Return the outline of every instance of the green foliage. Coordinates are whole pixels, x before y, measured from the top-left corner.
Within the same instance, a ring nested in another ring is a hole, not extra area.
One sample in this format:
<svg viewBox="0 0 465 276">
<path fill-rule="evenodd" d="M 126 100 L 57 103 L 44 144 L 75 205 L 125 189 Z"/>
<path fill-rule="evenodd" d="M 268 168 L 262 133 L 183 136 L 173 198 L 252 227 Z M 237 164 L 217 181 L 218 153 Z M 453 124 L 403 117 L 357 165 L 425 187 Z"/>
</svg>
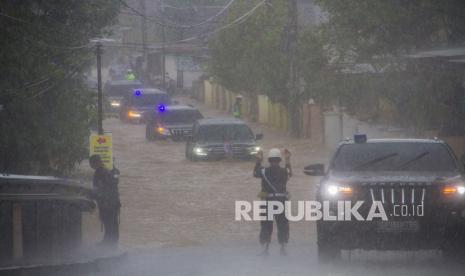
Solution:
<svg viewBox="0 0 465 276">
<path fill-rule="evenodd" d="M 287 5 L 285 1 L 274 0 L 270 2 L 271 6 L 260 7 L 245 23 L 239 24 L 220 33 L 210 44 L 212 59 L 210 66 L 210 72 L 225 86 L 229 89 L 251 94 L 267 94 L 273 100 L 287 103 L 288 62 L 285 50 L 285 36 L 284 30 L 286 25 Z M 228 22 L 232 22 L 255 6 L 259 1 L 238 0 L 228 15 Z"/>
<path fill-rule="evenodd" d="M 30 1 L 3 1 L 1 5 L 2 14 L 10 16 L 0 16 L 0 59 L 2 66 L 0 70 L 0 103 L 5 107 L 0 113 L 0 171 L 5 171 L 18 173 L 61 174 L 66 173 L 73 169 L 75 163 L 86 157 L 89 131 L 95 106 L 95 95 L 85 84 L 84 72 L 94 60 L 93 49 L 86 47 L 75 47 L 88 44 L 90 39 L 104 34 L 103 29 L 112 23 L 119 10 L 119 2 L 110 0 L 50 1 L 28 0 Z"/>
<path fill-rule="evenodd" d="M 400 125 L 412 127 L 418 130 L 429 129 L 436 129 L 448 134 L 455 134 L 462 131 L 464 115 L 462 109 L 463 101 L 460 68 L 444 60 L 436 59 L 421 60 L 408 58 L 408 54 L 419 50 L 445 46 L 453 46 L 465 40 L 465 17 L 457 11 L 464 10 L 465 2 L 457 0 L 434 1 L 430 0 L 407 1 L 359 0 L 338 1 L 334 0 L 319 0 L 318 2 L 326 12 L 327 22 L 321 26 L 324 40 L 336 63 L 367 63 L 373 66 L 374 72 L 347 75 L 342 78 L 335 79 L 337 87 L 345 87 L 345 93 L 341 93 L 339 98 L 345 106 L 357 112 L 363 110 L 363 106 L 368 107 L 373 106 L 377 107 L 380 99 L 386 100 L 395 106 L 394 122 Z M 383 114 L 376 114 L 377 108 L 374 108 L 373 118 Z M 347 86 L 347 79 L 351 80 Z"/>
</svg>

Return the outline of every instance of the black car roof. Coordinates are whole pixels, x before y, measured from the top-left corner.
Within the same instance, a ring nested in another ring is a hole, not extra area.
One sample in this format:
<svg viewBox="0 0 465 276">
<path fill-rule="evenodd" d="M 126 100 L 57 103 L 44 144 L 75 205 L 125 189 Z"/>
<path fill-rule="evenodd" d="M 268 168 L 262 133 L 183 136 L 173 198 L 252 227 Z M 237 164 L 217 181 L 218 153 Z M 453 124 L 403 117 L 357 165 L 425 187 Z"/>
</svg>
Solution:
<svg viewBox="0 0 465 276">
<path fill-rule="evenodd" d="M 243 121 L 239 119 L 235 118 L 208 118 L 204 119 L 198 120 L 198 124 L 201 125 L 245 125 L 247 124 Z"/>
<path fill-rule="evenodd" d="M 140 88 L 142 94 L 152 95 L 159 94 L 166 94 L 167 96 L 167 92 L 163 91 L 159 89 L 153 88 Z M 127 93 L 131 94 L 135 92 L 134 91 L 130 91 Z"/>
<path fill-rule="evenodd" d="M 170 110 L 174 111 L 183 110 L 196 110 L 198 109 L 194 107 L 189 105 L 167 105 L 169 106 L 165 106 L 165 110 Z"/>
<path fill-rule="evenodd" d="M 379 139 L 369 139 L 364 143 L 444 143 L 444 141 L 436 138 L 432 139 L 424 139 L 404 138 L 381 138 Z M 347 139 L 343 141 L 339 144 L 355 144 L 354 140 L 352 139 Z"/>
<path fill-rule="evenodd" d="M 131 85 L 140 86 L 143 84 L 139 81 L 135 80 L 114 80 L 109 82 L 109 84 L 113 86 L 124 85 L 128 86 Z"/>
</svg>

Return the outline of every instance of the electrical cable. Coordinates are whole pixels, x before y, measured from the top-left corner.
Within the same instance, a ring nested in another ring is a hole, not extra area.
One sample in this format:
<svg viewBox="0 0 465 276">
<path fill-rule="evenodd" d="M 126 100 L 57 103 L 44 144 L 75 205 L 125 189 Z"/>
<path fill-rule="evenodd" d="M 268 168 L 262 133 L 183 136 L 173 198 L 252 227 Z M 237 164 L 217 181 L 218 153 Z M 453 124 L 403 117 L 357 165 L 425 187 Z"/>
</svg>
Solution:
<svg viewBox="0 0 465 276">
<path fill-rule="evenodd" d="M 123 0 L 120 0 L 123 6 L 124 6 L 133 12 L 137 15 L 144 18 L 149 21 L 161 26 L 165 27 L 174 28 L 188 29 L 198 27 L 206 24 L 211 22 L 214 19 L 222 15 L 236 0 L 230 0 L 218 13 L 203 21 L 195 24 L 189 25 L 181 25 L 177 24 L 165 23 L 163 18 L 161 18 L 161 22 L 157 20 L 154 20 L 154 18 L 160 19 L 160 18 L 153 16 L 148 16 L 143 14 L 143 13 L 136 9 L 132 7 Z"/>
</svg>

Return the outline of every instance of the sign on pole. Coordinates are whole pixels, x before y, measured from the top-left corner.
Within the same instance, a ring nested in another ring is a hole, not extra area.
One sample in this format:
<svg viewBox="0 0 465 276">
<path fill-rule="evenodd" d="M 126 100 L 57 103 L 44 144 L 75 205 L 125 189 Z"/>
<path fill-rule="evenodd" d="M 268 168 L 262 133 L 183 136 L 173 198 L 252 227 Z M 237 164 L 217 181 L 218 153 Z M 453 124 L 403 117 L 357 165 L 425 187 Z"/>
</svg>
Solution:
<svg viewBox="0 0 465 276">
<path fill-rule="evenodd" d="M 113 169 L 113 160 L 112 141 L 112 137 L 111 133 L 107 133 L 103 135 L 93 134 L 90 135 L 90 155 L 96 154 L 100 155 L 101 158 L 104 164 L 107 169 Z"/>
</svg>

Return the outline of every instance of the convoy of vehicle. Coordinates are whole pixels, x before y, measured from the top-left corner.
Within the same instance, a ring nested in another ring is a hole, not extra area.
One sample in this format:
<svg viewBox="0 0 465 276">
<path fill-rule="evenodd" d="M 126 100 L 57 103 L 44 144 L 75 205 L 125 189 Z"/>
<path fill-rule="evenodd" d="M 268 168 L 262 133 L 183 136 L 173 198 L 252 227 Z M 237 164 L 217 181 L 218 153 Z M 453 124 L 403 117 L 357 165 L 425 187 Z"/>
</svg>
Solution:
<svg viewBox="0 0 465 276">
<path fill-rule="evenodd" d="M 154 111 L 160 107 L 158 106 L 165 106 L 171 104 L 171 97 L 164 91 L 158 89 L 152 88 L 141 88 L 139 89 L 135 89 L 131 91 L 126 92 L 121 100 L 119 112 L 120 116 L 120 120 L 124 122 L 143 123 L 144 121 L 144 112 Z"/>
<path fill-rule="evenodd" d="M 372 221 L 350 219 L 346 220 L 317 220 L 317 238 L 319 259 L 325 261 L 339 258 L 342 250 L 360 249 L 373 250 L 393 250 L 440 249 L 448 256 L 458 256 L 465 241 L 465 191 L 464 164 L 458 160 L 449 146 L 443 141 L 436 139 L 367 139 L 365 135 L 357 135 L 352 139 L 340 143 L 326 170 L 324 164 L 315 164 L 305 167 L 304 173 L 313 176 L 323 176 L 317 188 L 317 202 L 329 202 L 329 215 L 339 216 L 338 201 L 355 203 L 362 200 L 363 204 L 358 210 L 362 218 L 366 218 L 374 202 L 380 202 L 389 219 L 385 221 L 377 218 Z M 121 120 L 125 122 L 145 122 L 145 136 L 148 141 L 171 139 L 175 141 L 186 140 L 185 155 L 189 161 L 216 160 L 227 158 L 250 160 L 262 149 L 256 142 L 263 138 L 262 134 L 255 134 L 245 122 L 236 118 L 204 118 L 200 111 L 193 106 L 173 104 L 167 92 L 151 88 L 132 88 L 128 85 L 126 91 L 117 95 L 123 96 L 120 102 L 119 111 Z"/>
<path fill-rule="evenodd" d="M 108 113 L 119 114 L 122 100 L 124 96 L 130 93 L 136 89 L 140 89 L 143 86 L 141 82 L 137 80 L 127 81 L 129 80 L 115 80 L 117 81 L 112 80 L 107 82 L 104 86 L 103 93 L 104 91 L 104 96 L 106 100 L 105 107 L 105 112 Z"/>
<path fill-rule="evenodd" d="M 318 251 L 321 260 L 329 260 L 339 257 L 341 249 L 394 250 L 441 249 L 447 257 L 460 255 L 465 239 L 465 195 L 464 166 L 456 157 L 447 143 L 437 139 L 378 139 L 366 140 L 366 136 L 357 135 L 354 140 L 348 140 L 340 143 L 325 172 L 324 164 L 315 164 L 306 167 L 304 173 L 314 176 L 323 176 L 317 190 L 317 202 L 329 201 L 331 214 L 337 214 L 336 201 L 365 202 L 358 210 L 365 219 L 374 201 L 381 202 L 389 220 L 385 221 L 376 218 L 371 221 L 360 221 L 353 219 L 349 221 L 317 220 Z"/>
</svg>

